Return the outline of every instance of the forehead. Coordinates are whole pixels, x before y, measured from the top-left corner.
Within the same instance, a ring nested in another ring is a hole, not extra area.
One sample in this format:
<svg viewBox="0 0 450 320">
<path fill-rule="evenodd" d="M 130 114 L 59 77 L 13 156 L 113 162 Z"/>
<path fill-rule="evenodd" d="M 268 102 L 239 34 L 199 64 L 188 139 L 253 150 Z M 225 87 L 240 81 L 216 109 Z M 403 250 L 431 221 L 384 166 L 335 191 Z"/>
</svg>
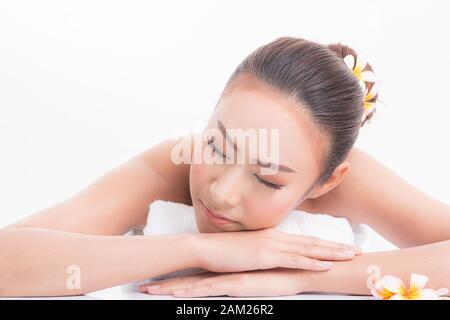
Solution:
<svg viewBox="0 0 450 320">
<path fill-rule="evenodd" d="M 324 146 L 324 140 L 318 129 L 312 121 L 308 112 L 297 102 L 293 99 L 282 94 L 275 89 L 251 78 L 241 78 L 232 84 L 223 95 L 209 123 L 213 127 L 217 127 L 217 121 L 221 120 L 227 129 L 240 129 L 244 130 L 251 129 L 267 129 L 270 136 L 270 129 L 278 129 L 279 135 L 279 162 L 293 168 L 299 173 L 303 171 L 305 166 L 310 170 L 318 171 Z"/>
</svg>

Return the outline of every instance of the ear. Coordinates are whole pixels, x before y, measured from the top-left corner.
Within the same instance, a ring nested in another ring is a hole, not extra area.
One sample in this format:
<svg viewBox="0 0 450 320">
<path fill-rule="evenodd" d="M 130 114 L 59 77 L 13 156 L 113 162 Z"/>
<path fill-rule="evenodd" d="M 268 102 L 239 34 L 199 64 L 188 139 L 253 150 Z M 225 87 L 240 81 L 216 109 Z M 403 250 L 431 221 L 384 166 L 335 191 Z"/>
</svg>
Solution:
<svg viewBox="0 0 450 320">
<path fill-rule="evenodd" d="M 346 174 L 350 169 L 351 165 L 349 161 L 344 161 L 334 170 L 333 174 L 329 179 L 327 182 L 320 186 L 318 186 L 312 189 L 312 190 L 307 197 L 308 198 L 316 198 L 328 192 L 337 186 L 341 181 Z"/>
</svg>

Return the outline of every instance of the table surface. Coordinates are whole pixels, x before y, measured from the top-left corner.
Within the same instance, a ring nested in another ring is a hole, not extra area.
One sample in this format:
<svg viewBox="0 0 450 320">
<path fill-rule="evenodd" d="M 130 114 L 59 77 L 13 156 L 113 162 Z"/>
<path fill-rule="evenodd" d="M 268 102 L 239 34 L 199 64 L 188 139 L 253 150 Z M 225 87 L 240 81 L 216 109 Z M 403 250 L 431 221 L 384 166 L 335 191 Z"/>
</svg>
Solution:
<svg viewBox="0 0 450 320">
<path fill-rule="evenodd" d="M 378 299 L 372 296 L 350 295 L 343 295 L 315 293 L 304 293 L 292 296 L 264 297 L 214 297 L 190 298 L 179 298 L 169 295 L 151 295 L 138 292 L 134 292 L 127 290 L 123 290 L 123 286 L 118 286 L 89 293 L 89 294 L 77 296 L 38 297 L 29 298 L 0 298 L 0 300 L 8 300 L 12 299 L 17 300 L 94 300 L 165 300 L 190 299 L 194 300 L 198 299 L 217 300 L 245 300 L 249 299 L 253 300 L 257 299 L 258 300 L 369 300 Z"/>
</svg>

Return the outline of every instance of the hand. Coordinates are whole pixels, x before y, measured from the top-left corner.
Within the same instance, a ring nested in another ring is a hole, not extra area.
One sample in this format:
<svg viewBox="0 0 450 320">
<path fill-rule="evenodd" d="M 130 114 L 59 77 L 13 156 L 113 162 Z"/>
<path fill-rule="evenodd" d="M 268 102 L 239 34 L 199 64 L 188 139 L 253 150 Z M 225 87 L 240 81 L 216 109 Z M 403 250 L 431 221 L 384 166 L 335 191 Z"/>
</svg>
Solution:
<svg viewBox="0 0 450 320">
<path fill-rule="evenodd" d="M 298 270 L 277 268 L 279 269 L 262 270 L 220 274 L 210 272 L 206 272 L 190 276 L 175 277 L 154 282 L 143 284 L 138 289 L 144 293 L 162 295 L 174 295 L 177 297 L 195 297 L 218 296 L 244 297 L 253 296 L 276 296 L 295 295 L 307 290 L 306 284 L 301 277 L 302 271 Z M 160 286 L 156 289 L 151 289 L 152 286 Z"/>
<path fill-rule="evenodd" d="M 349 260 L 361 252 L 352 246 L 320 239 L 315 237 L 285 233 L 270 228 L 252 231 L 209 233 L 196 234 L 198 240 L 198 246 L 194 249 L 200 251 L 200 267 L 213 272 L 237 272 L 262 269 L 270 269 L 279 267 L 286 268 L 317 270 L 329 270 L 333 263 L 320 260 Z M 347 250 L 350 255 L 343 255 Z"/>
</svg>

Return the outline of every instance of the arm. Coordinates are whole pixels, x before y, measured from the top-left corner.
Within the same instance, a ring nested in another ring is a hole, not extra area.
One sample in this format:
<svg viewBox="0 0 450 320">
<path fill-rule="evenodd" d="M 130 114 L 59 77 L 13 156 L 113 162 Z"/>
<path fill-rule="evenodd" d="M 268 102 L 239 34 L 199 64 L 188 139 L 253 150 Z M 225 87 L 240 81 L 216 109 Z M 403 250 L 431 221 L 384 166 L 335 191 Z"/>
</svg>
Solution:
<svg viewBox="0 0 450 320">
<path fill-rule="evenodd" d="M 0 295 L 44 295 L 79 294 L 132 280 L 136 280 L 179 268 L 192 263 L 183 237 L 126 237 L 120 236 L 134 228 L 146 224 L 149 205 L 157 199 L 178 202 L 185 202 L 189 200 L 188 175 L 187 166 L 175 165 L 170 160 L 171 147 L 175 142 L 168 140 L 154 146 L 103 175 L 77 194 L 52 206 L 39 211 L 13 224 L 0 229 Z M 67 290 L 65 283 L 68 276 L 66 270 L 69 265 L 80 265 L 82 277 L 80 290 Z M 130 264 L 131 259 L 136 263 Z M 173 260 L 176 255 L 177 261 Z"/>
<path fill-rule="evenodd" d="M 316 212 L 345 217 L 354 222 L 367 224 L 394 244 L 401 248 L 423 245 L 450 239 L 450 206 L 426 194 L 397 175 L 368 154 L 357 148 L 353 148 L 348 159 L 352 165 L 349 171 L 336 188 L 313 200 L 311 212 Z"/>
<path fill-rule="evenodd" d="M 316 292 L 344 294 L 371 295 L 368 284 L 372 285 L 373 273 L 368 273 L 368 266 L 378 266 L 379 276 L 390 275 L 401 278 L 408 289 L 412 272 L 429 277 L 425 287 L 431 289 L 450 288 L 450 264 L 448 260 L 450 249 L 450 241 L 444 241 L 438 243 L 392 251 L 370 253 L 357 256 L 352 260 L 334 262 L 333 268 L 325 271 L 300 270 L 289 268 L 276 268 L 265 270 L 255 270 L 242 272 L 222 273 L 214 273 L 208 272 L 195 275 L 171 278 L 151 283 L 151 285 L 160 285 L 158 289 L 153 289 L 146 284 L 140 285 L 141 292 L 147 292 L 151 294 L 172 294 L 181 297 L 227 296 L 282 296 L 308 292 Z"/>
<path fill-rule="evenodd" d="M 90 235 L 35 228 L 19 228 L 15 229 L 0 230 L 0 296 L 33 296 L 78 295 L 134 281 L 152 277 L 181 269 L 198 267 L 197 251 L 193 247 L 192 235 L 150 236 L 112 236 Z M 70 284 L 74 276 L 79 278 L 79 288 Z M 75 265 L 77 270 L 68 268 Z"/>
<path fill-rule="evenodd" d="M 334 263 L 333 267 L 325 272 L 313 272 L 305 270 L 275 269 L 268 271 L 245 272 L 228 275 L 211 275 L 207 283 L 181 278 L 163 286 L 169 291 L 193 283 L 195 288 L 187 291 L 194 296 L 222 295 L 226 294 L 234 296 L 289 295 L 304 291 L 330 292 L 356 294 L 371 294 L 366 284 L 370 274 L 366 273 L 367 267 L 373 265 L 379 266 L 383 275 L 392 275 L 402 278 L 407 286 L 412 272 L 429 276 L 427 287 L 434 289 L 442 287 L 450 288 L 450 240 L 450 206 L 422 192 L 401 178 L 369 155 L 354 147 L 348 159 L 351 163 L 351 169 L 337 187 L 318 198 L 310 199 L 306 206 L 302 204 L 304 210 L 315 213 L 326 213 L 331 215 L 345 217 L 353 222 L 366 223 L 373 227 L 389 240 L 403 249 L 393 251 L 370 253 L 357 256 L 352 260 Z"/>
<path fill-rule="evenodd" d="M 311 272 L 307 270 L 296 271 L 297 275 L 298 286 L 304 291 L 341 293 L 349 294 L 372 295 L 367 285 L 367 281 L 370 275 L 367 271 L 367 268 L 372 265 L 379 266 L 382 275 L 392 275 L 401 278 L 407 287 L 409 287 L 409 280 L 412 273 L 422 274 L 429 278 L 426 287 L 436 290 L 443 287 L 450 289 L 450 264 L 449 260 L 450 252 L 450 241 L 443 241 L 432 244 L 398 250 L 363 254 L 349 261 L 336 262 L 330 270 L 323 272 Z"/>
<path fill-rule="evenodd" d="M 450 206 L 428 195 L 416 188 L 360 149 L 354 148 L 348 157 L 352 168 L 338 186 L 326 194 L 314 200 L 314 211 L 347 217 L 350 221 L 366 223 L 402 249 L 393 251 L 369 253 L 358 256 L 353 260 L 335 263 L 334 268 L 322 273 L 313 273 L 306 271 L 301 274 L 300 279 L 304 278 L 309 290 L 357 294 L 371 294 L 366 285 L 369 276 L 366 272 L 367 266 L 376 265 L 380 267 L 382 275 L 389 274 L 402 278 L 407 286 L 411 273 L 418 273 L 430 277 L 426 286 L 435 289 L 442 287 L 450 288 L 450 240 Z"/>
<path fill-rule="evenodd" d="M 1 229 L 32 227 L 79 233 L 103 235 L 122 235 L 134 228 L 145 225 L 147 219 L 149 204 L 158 199 L 176 202 L 186 203 L 190 200 L 188 174 L 189 176 L 189 165 L 174 165 L 170 159 L 171 148 L 176 142 L 167 140 L 154 146 L 107 172 L 85 188 L 69 198 L 37 212 Z"/>
</svg>

